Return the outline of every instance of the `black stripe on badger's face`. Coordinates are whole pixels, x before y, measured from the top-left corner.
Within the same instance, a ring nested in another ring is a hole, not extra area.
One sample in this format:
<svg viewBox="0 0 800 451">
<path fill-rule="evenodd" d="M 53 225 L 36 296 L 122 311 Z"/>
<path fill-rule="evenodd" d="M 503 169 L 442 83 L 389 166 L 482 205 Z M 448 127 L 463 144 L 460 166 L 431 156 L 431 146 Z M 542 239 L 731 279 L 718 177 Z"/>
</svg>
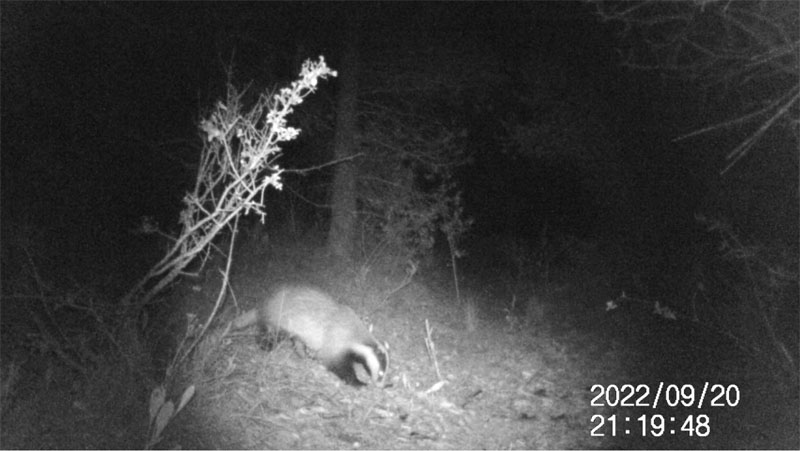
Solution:
<svg viewBox="0 0 800 451">
<path fill-rule="evenodd" d="M 358 379 L 355 369 L 355 364 L 360 364 L 369 371 L 369 367 L 366 362 L 365 358 L 361 355 L 353 351 L 348 351 L 335 361 L 330 362 L 326 365 L 327 369 L 337 376 L 343 381 L 349 385 L 357 387 L 361 387 L 366 385 L 365 383 Z"/>
<path fill-rule="evenodd" d="M 344 353 L 335 360 L 327 363 L 326 368 L 337 376 L 343 381 L 349 385 L 357 387 L 368 385 L 358 378 L 355 365 L 358 364 L 364 368 L 371 378 L 378 386 L 383 387 L 388 359 L 386 352 L 381 346 L 376 343 L 374 344 L 357 346 Z"/>
</svg>

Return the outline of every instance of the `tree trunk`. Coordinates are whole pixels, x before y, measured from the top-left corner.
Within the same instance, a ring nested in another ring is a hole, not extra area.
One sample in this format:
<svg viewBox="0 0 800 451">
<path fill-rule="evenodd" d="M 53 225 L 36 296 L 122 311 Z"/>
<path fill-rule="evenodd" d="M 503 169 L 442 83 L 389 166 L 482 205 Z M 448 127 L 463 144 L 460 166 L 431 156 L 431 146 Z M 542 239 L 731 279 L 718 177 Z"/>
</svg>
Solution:
<svg viewBox="0 0 800 451">
<path fill-rule="evenodd" d="M 357 103 L 358 81 L 357 21 L 351 19 L 346 36 L 343 57 L 337 68 L 340 83 L 337 100 L 334 145 L 334 160 L 341 160 L 349 157 L 355 153 L 357 142 Z M 348 160 L 335 165 L 335 170 L 331 196 L 332 216 L 328 239 L 328 250 L 338 257 L 349 258 L 352 254 L 356 223 L 356 186 L 357 168 L 354 161 Z"/>
</svg>

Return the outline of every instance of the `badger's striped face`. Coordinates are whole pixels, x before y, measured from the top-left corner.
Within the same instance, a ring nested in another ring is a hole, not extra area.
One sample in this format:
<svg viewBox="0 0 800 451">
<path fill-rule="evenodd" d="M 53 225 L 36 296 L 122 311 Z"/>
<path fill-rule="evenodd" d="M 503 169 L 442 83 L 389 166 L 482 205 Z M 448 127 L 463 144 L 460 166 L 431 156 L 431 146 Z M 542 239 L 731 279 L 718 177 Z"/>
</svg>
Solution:
<svg viewBox="0 0 800 451">
<path fill-rule="evenodd" d="M 387 372 L 388 362 L 388 353 L 386 347 L 375 341 L 371 341 L 357 345 L 352 348 L 354 360 L 350 364 L 361 363 L 366 370 L 374 384 L 379 387 L 384 387 Z M 352 376 L 355 377 L 355 372 Z"/>
</svg>

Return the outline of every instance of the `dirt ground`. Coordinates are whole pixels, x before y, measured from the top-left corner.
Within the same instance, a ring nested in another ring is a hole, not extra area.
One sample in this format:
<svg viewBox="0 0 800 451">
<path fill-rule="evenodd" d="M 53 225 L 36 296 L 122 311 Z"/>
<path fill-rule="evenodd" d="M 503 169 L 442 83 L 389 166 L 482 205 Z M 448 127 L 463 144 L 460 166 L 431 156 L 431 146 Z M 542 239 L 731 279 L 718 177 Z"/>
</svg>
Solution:
<svg viewBox="0 0 800 451">
<path fill-rule="evenodd" d="M 406 293 L 371 318 L 377 335 L 391 344 L 390 387 L 347 387 L 312 359 L 303 358 L 287 346 L 265 354 L 250 333 L 214 335 L 199 352 L 185 382 L 196 385 L 196 396 L 166 429 L 159 448 L 234 449 L 290 448 L 295 449 L 611 449 L 800 449 L 797 390 L 789 397 L 758 365 L 738 354 L 735 347 L 695 330 L 653 316 L 615 317 L 598 305 L 578 313 L 547 304 L 519 324 L 498 310 L 480 309 L 472 331 L 465 323 L 465 308 L 418 288 Z M 148 394 L 68 381 L 68 376 L 53 374 L 48 386 L 31 384 L 3 409 L 2 448 L 142 448 L 146 440 L 146 407 L 140 402 Z M 717 407 L 691 405 L 651 408 L 660 383 L 667 387 L 701 390 L 706 381 L 738 395 Z M 613 395 L 626 384 L 632 384 L 636 395 L 624 402 Z M 425 343 L 427 319 L 436 353 L 435 364 Z M 641 416 L 653 426 L 642 432 Z M 661 418 L 667 422 L 659 437 Z M 622 406 L 636 400 L 640 406 Z"/>
</svg>

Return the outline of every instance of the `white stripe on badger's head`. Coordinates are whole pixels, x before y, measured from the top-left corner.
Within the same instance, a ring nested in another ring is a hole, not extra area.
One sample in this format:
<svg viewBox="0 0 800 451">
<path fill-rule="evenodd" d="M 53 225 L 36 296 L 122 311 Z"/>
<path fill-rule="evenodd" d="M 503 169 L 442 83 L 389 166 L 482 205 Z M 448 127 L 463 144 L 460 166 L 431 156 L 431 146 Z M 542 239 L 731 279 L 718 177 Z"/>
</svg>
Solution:
<svg viewBox="0 0 800 451">
<path fill-rule="evenodd" d="M 373 382 L 377 386 L 382 388 L 385 384 L 388 364 L 388 354 L 386 347 L 376 342 L 372 345 L 360 344 L 356 344 L 352 346 L 351 351 L 362 357 L 365 363 L 366 369 L 370 375 Z"/>
<path fill-rule="evenodd" d="M 389 361 L 389 346 L 387 342 L 384 342 L 383 344 L 376 342 L 375 349 L 379 363 L 379 377 L 376 381 L 374 377 L 376 385 L 382 388 L 386 386 Z"/>
</svg>

